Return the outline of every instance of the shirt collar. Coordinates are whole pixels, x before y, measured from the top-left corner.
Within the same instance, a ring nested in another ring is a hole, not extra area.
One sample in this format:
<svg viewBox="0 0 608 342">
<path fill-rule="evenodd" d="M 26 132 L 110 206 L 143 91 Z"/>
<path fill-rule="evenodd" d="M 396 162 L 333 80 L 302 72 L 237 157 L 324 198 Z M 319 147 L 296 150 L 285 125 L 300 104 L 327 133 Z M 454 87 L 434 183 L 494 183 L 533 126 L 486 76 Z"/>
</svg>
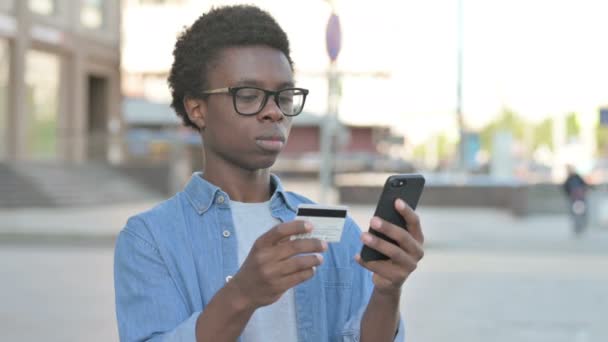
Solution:
<svg viewBox="0 0 608 342">
<path fill-rule="evenodd" d="M 187 198 L 191 204 L 199 214 L 206 213 L 219 195 L 220 196 L 224 196 L 227 201 L 229 196 L 218 187 L 207 181 L 202 177 L 203 173 L 201 172 L 194 172 L 184 190 Z M 282 204 L 288 207 L 291 211 L 296 212 L 296 207 L 289 199 L 284 189 L 278 176 L 271 174 L 271 182 L 274 186 L 274 192 L 271 198 L 271 207 L 274 208 Z"/>
<path fill-rule="evenodd" d="M 271 182 L 274 186 L 275 189 L 273 194 L 271 197 L 271 205 L 281 202 L 287 206 L 291 211 L 296 212 L 296 208 L 297 206 L 292 203 L 287 195 L 287 193 L 284 189 L 280 180 L 279 177 L 274 174 L 271 174 Z"/>
</svg>

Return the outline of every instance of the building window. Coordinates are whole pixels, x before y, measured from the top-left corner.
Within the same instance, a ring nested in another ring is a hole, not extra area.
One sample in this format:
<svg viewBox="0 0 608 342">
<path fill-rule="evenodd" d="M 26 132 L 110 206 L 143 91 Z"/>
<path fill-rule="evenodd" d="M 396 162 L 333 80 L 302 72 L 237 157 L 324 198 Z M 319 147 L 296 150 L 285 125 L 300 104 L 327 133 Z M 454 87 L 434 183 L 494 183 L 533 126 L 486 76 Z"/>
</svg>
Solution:
<svg viewBox="0 0 608 342">
<path fill-rule="evenodd" d="M 54 0 L 29 0 L 29 7 L 32 12 L 42 15 L 53 15 L 56 11 L 56 1 Z"/>
<path fill-rule="evenodd" d="M 84 27 L 92 29 L 98 29 L 104 26 L 104 0 L 81 0 L 81 12 L 80 17 L 81 23 Z"/>
<path fill-rule="evenodd" d="M 35 50 L 29 50 L 26 56 L 26 73 L 25 77 L 27 92 L 27 135 L 26 139 L 27 151 L 27 158 L 33 160 L 55 159 L 57 155 L 57 125 L 59 102 L 59 89 L 60 61 L 59 57 L 54 54 Z"/>
<path fill-rule="evenodd" d="M 8 41 L 4 39 L 0 39 L 0 160 L 5 159 L 7 154 L 8 136 L 7 138 L 8 114 L 8 109 L 9 89 L 8 85 L 9 79 L 9 70 L 10 54 Z"/>
</svg>

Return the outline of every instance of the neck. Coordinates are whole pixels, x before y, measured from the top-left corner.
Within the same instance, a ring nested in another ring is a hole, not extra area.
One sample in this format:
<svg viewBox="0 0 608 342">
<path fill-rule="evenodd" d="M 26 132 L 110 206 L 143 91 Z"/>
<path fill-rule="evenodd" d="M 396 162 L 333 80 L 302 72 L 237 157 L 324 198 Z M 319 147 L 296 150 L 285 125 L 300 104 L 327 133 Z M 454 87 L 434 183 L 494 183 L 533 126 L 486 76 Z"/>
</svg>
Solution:
<svg viewBox="0 0 608 342">
<path fill-rule="evenodd" d="M 256 203 L 268 201 L 271 195 L 270 169 L 248 170 L 244 169 L 217 158 L 205 158 L 205 166 L 203 170 L 203 178 L 209 182 L 217 186 L 229 195 L 230 199 L 235 201 L 242 202 Z"/>
</svg>

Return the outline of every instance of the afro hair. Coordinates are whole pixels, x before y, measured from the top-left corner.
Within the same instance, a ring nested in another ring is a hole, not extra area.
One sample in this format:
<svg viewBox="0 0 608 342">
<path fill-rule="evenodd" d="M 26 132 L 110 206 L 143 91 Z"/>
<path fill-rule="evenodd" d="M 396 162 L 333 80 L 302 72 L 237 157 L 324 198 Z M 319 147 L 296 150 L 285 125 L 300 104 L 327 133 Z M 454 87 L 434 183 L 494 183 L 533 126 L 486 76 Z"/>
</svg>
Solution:
<svg viewBox="0 0 608 342">
<path fill-rule="evenodd" d="M 228 47 L 262 45 L 274 48 L 284 53 L 293 69 L 293 62 L 290 56 L 289 42 L 286 34 L 271 15 L 257 7 L 248 5 L 237 5 L 214 8 L 201 16 L 189 27 L 184 30 L 177 39 L 173 53 L 174 59 L 168 79 L 168 84 L 172 94 L 172 101 L 171 106 L 186 126 L 199 130 L 197 126 L 189 119 L 183 101 L 185 97 L 205 98 L 202 93 L 208 86 L 207 74 L 210 66 L 219 55 L 222 49 Z"/>
</svg>

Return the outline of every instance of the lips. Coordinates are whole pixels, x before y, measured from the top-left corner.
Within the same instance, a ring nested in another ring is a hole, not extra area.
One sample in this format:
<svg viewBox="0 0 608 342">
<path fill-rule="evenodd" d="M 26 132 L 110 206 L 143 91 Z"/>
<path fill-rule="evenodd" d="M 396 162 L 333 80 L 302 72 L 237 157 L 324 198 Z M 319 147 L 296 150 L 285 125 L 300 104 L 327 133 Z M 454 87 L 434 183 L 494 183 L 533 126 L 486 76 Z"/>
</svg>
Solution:
<svg viewBox="0 0 608 342">
<path fill-rule="evenodd" d="M 256 144 L 263 150 L 270 152 L 280 152 L 285 144 L 285 135 L 278 133 L 274 132 L 272 133 L 266 134 L 259 136 L 255 138 Z"/>
<path fill-rule="evenodd" d="M 271 141 L 276 141 L 283 142 L 285 141 L 284 137 L 280 136 L 273 136 L 269 137 L 260 137 L 256 138 L 256 140 Z"/>
</svg>

